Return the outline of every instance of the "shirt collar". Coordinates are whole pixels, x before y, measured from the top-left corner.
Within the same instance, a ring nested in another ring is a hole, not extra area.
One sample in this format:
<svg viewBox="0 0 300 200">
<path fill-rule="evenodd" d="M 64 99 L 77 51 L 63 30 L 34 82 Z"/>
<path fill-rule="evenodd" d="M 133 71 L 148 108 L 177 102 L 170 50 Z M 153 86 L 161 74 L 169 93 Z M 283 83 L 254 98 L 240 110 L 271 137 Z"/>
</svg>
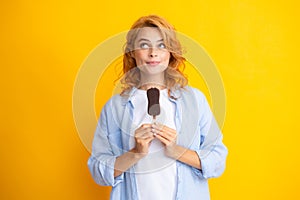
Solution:
<svg viewBox="0 0 300 200">
<path fill-rule="evenodd" d="M 136 87 L 133 87 L 128 93 L 124 95 L 122 99 L 123 99 L 122 104 L 124 106 L 128 103 L 130 103 L 132 107 L 133 105 L 132 100 L 134 96 L 133 94 L 138 90 Z M 176 99 L 174 99 L 170 97 L 169 96 L 169 100 L 175 103 L 177 103 L 177 99 L 179 98 L 180 98 L 181 94 L 181 89 L 176 89 L 178 90 L 171 90 L 171 96 L 174 96 Z"/>
<path fill-rule="evenodd" d="M 134 87 L 128 92 L 124 92 L 126 93 L 120 97 L 122 97 L 122 105 L 124 106 L 128 103 L 130 103 L 132 106 L 132 101 L 131 103 L 132 97 L 134 95 L 131 95 L 135 93 L 134 92 L 138 89 Z"/>
</svg>

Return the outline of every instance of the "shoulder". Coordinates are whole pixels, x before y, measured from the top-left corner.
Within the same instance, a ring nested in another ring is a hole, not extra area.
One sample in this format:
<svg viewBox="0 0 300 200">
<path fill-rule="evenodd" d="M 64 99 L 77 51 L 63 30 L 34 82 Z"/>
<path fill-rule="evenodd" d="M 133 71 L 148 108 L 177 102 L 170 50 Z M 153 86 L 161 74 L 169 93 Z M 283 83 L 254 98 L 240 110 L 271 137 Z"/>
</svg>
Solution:
<svg viewBox="0 0 300 200">
<path fill-rule="evenodd" d="M 201 91 L 197 88 L 189 86 L 185 86 L 182 90 L 181 88 L 181 92 L 182 96 L 192 95 L 193 96 L 196 98 L 196 101 L 202 101 L 200 102 L 206 101 L 206 98 L 202 91 Z"/>
<path fill-rule="evenodd" d="M 105 111 L 106 109 L 113 110 L 111 109 L 122 107 L 126 101 L 126 100 L 127 99 L 119 94 L 115 94 L 117 95 L 113 95 L 105 104 L 103 108 Z"/>
<path fill-rule="evenodd" d="M 117 95 L 114 95 L 106 102 L 101 111 L 100 118 L 101 119 L 110 121 L 112 127 L 114 123 L 115 124 L 119 124 L 122 118 L 125 108 L 124 99 L 120 94 L 115 94 Z"/>
<path fill-rule="evenodd" d="M 132 89 L 125 93 L 121 95 L 122 94 L 116 94 L 111 97 L 107 102 L 104 107 L 105 108 L 109 108 L 115 110 L 121 110 L 130 102 L 131 102 L 132 97 L 136 91 L 138 89 L 136 88 L 132 88 Z"/>
</svg>

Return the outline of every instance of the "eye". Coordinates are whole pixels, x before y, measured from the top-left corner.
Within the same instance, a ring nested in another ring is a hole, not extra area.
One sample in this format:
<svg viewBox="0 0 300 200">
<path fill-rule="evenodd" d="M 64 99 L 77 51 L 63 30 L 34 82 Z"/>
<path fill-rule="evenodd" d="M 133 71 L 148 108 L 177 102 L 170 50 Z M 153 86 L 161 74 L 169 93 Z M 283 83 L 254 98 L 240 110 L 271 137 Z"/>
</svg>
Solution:
<svg viewBox="0 0 300 200">
<path fill-rule="evenodd" d="M 167 48 L 165 47 L 167 46 L 163 43 L 160 43 L 158 46 L 158 48 L 163 49 Z"/>
<path fill-rule="evenodd" d="M 146 43 L 142 43 L 138 46 L 142 49 L 147 49 L 151 47 Z"/>
</svg>

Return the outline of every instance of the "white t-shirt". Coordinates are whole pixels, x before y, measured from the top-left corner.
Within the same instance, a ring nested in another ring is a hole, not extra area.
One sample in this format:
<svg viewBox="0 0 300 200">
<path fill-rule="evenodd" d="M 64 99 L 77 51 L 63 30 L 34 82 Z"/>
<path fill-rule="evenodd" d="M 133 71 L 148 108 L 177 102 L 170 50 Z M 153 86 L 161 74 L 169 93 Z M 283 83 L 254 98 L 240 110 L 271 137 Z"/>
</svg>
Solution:
<svg viewBox="0 0 300 200">
<path fill-rule="evenodd" d="M 136 178 L 137 182 L 138 196 L 140 200 L 174 200 L 175 198 L 177 188 L 176 187 L 177 177 L 176 164 L 176 160 L 166 157 L 164 153 L 164 146 L 159 140 L 155 138 L 151 143 L 149 148 L 149 152 L 147 156 L 140 160 L 135 166 Z M 148 115 L 147 111 L 148 105 L 147 95 L 145 90 L 138 90 L 133 94 L 132 101 L 134 107 L 133 118 L 133 130 L 137 129 L 140 126 L 145 123 L 152 123 L 153 121 L 152 116 Z M 170 101 L 168 97 L 168 93 L 167 89 L 163 89 L 165 90 L 160 90 L 160 115 L 156 116 L 156 122 L 163 124 L 171 128 L 176 129 L 175 124 L 175 105 Z"/>
</svg>

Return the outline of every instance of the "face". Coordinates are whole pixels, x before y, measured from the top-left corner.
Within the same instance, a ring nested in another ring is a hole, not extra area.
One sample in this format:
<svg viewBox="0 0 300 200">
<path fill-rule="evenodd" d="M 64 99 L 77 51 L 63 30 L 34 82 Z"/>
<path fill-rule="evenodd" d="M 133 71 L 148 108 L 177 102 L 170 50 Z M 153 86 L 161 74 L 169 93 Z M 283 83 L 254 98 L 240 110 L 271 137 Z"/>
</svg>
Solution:
<svg viewBox="0 0 300 200">
<path fill-rule="evenodd" d="M 142 76 L 159 76 L 163 77 L 164 71 L 169 66 L 170 52 L 166 48 L 161 34 L 157 28 L 153 27 L 146 27 L 141 29 L 136 39 L 134 44 L 135 48 L 133 55 L 136 61 L 137 66 L 140 70 Z"/>
</svg>

